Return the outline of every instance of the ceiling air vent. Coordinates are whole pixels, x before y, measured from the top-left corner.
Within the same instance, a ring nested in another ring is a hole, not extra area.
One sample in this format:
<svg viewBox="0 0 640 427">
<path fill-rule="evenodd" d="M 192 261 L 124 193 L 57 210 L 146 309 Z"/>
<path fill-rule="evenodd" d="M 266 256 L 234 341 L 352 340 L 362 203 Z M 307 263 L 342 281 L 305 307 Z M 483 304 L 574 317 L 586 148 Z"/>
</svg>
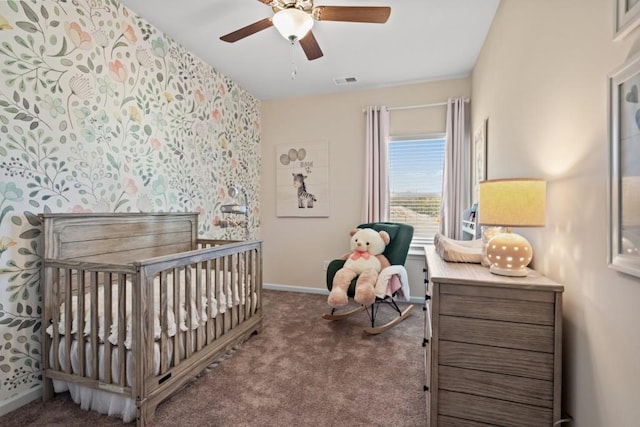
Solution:
<svg viewBox="0 0 640 427">
<path fill-rule="evenodd" d="M 337 85 L 352 84 L 357 83 L 357 78 L 355 77 L 347 77 L 343 78 L 334 78 L 334 83 Z"/>
</svg>

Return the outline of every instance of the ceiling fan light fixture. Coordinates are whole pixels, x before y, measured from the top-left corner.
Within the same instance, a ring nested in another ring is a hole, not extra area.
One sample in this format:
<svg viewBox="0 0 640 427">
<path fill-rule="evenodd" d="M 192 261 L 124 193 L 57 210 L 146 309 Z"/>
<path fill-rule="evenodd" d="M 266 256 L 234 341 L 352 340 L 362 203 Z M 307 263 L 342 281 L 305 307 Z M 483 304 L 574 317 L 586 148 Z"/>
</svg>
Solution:
<svg viewBox="0 0 640 427">
<path fill-rule="evenodd" d="M 272 20 L 273 24 L 284 38 L 292 42 L 303 38 L 313 26 L 313 19 L 310 14 L 296 8 L 288 8 L 279 11 L 273 16 Z"/>
</svg>

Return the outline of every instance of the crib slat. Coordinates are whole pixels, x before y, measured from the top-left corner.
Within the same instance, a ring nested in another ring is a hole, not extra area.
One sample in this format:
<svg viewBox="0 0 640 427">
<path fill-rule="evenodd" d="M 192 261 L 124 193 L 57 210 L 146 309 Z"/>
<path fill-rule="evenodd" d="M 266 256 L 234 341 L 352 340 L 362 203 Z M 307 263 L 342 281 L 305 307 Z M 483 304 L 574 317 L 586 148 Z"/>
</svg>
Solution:
<svg viewBox="0 0 640 427">
<path fill-rule="evenodd" d="M 255 301 L 254 288 L 254 284 L 256 279 L 255 268 L 255 251 L 249 251 L 249 264 L 248 269 L 249 275 L 247 283 L 247 294 L 250 299 L 247 304 L 247 308 L 249 313 L 249 317 L 253 317 L 253 306 Z"/>
<path fill-rule="evenodd" d="M 234 327 L 236 323 L 235 319 L 237 314 L 235 303 L 236 297 L 236 290 L 233 286 L 235 277 L 235 272 L 237 267 L 235 261 L 235 254 L 233 254 L 228 257 L 228 266 L 226 278 L 227 282 L 227 289 L 229 296 L 230 307 L 229 308 L 229 331 Z"/>
<path fill-rule="evenodd" d="M 251 267 L 252 275 L 250 287 L 250 292 L 252 300 L 250 308 L 253 317 L 255 315 L 259 307 L 260 301 L 259 302 L 262 279 L 260 275 L 261 261 L 261 257 L 260 248 L 252 250 L 252 265 Z"/>
<path fill-rule="evenodd" d="M 155 275 L 146 276 L 146 282 L 140 282 L 143 287 L 142 306 L 144 315 L 142 318 L 142 327 L 140 336 L 144 350 L 144 365 L 143 374 L 146 379 L 152 375 L 154 367 L 155 326 L 155 297 L 157 290 L 154 281 Z"/>
<path fill-rule="evenodd" d="M 172 366 L 176 366 L 179 365 L 181 359 L 180 354 L 180 337 L 181 333 L 180 326 L 181 322 L 180 307 L 180 303 L 179 276 L 179 271 L 176 267 L 172 270 L 173 274 L 173 311 L 175 315 L 176 321 L 176 332 L 174 336 L 173 351 L 173 362 Z"/>
<path fill-rule="evenodd" d="M 252 252 L 252 280 L 250 288 L 250 292 L 252 297 L 251 310 L 252 315 L 256 313 L 258 305 L 259 292 L 261 284 L 260 270 L 261 254 L 257 249 Z"/>
<path fill-rule="evenodd" d="M 246 289 L 247 295 L 247 301 L 246 306 L 247 314 L 247 318 L 250 318 L 253 314 L 253 305 L 255 300 L 253 291 L 255 276 L 255 251 L 250 251 L 248 254 L 247 279 Z"/>
<path fill-rule="evenodd" d="M 98 271 L 90 272 L 90 299 L 91 303 L 90 312 L 91 317 L 90 338 L 92 358 L 92 368 L 91 375 L 92 379 L 97 380 L 99 377 L 98 360 L 99 362 L 99 348 L 98 315 L 98 286 L 99 280 Z"/>
<path fill-rule="evenodd" d="M 222 263 L 222 259 L 218 258 L 215 261 L 213 279 L 215 284 L 215 288 L 214 292 L 218 300 L 218 312 L 215 319 L 214 326 L 214 340 L 220 337 L 222 333 L 222 326 L 224 315 L 220 312 L 224 308 L 222 295 L 223 291 L 223 285 L 220 274 Z"/>
<path fill-rule="evenodd" d="M 215 320 L 213 317 L 214 304 L 215 290 L 215 286 L 212 287 L 211 278 L 211 273 L 212 263 L 210 259 L 205 262 L 205 276 L 207 303 L 207 317 L 205 326 L 206 338 L 206 344 L 208 345 L 212 340 L 214 331 L 213 327 Z"/>
<path fill-rule="evenodd" d="M 77 275 L 77 285 L 78 289 L 77 294 L 77 332 L 78 358 L 79 362 L 78 369 L 78 374 L 83 377 L 85 376 L 85 368 L 86 358 L 84 332 L 85 324 L 85 270 L 78 270 Z"/>
<path fill-rule="evenodd" d="M 236 302 L 239 296 L 237 283 L 238 277 L 238 269 L 239 265 L 238 260 L 238 255 L 234 253 L 231 257 L 231 276 L 230 283 L 232 288 L 231 292 L 233 296 L 231 314 L 232 312 L 231 327 L 236 327 L 239 322 L 239 308 Z"/>
<path fill-rule="evenodd" d="M 104 376 L 103 381 L 109 384 L 113 383 L 112 372 L 112 346 L 109 340 L 110 326 L 113 322 L 112 315 L 112 283 L 113 278 L 111 273 L 107 273 L 105 272 L 103 276 L 103 291 L 104 307 L 103 311 L 104 315 L 104 336 L 102 337 L 104 341 L 103 350 L 104 348 L 104 362 L 103 366 L 104 370 Z"/>
<path fill-rule="evenodd" d="M 187 359 L 191 356 L 193 349 L 192 336 L 193 327 L 192 323 L 193 309 L 191 290 L 192 289 L 191 274 L 191 270 L 190 266 L 186 266 L 182 271 L 184 275 L 184 298 L 181 298 L 181 304 L 185 309 L 186 315 L 186 319 L 185 323 L 186 327 L 185 340 L 185 359 Z"/>
<path fill-rule="evenodd" d="M 126 312 L 127 313 L 126 291 L 127 283 L 126 278 L 124 274 L 118 274 L 118 334 L 117 357 L 118 357 L 117 364 L 119 373 L 118 380 L 118 385 L 122 386 L 126 386 L 126 356 L 125 343 L 127 320 Z"/>
<path fill-rule="evenodd" d="M 256 308 L 255 311 L 261 310 L 262 302 L 262 294 L 263 272 L 263 266 L 262 249 L 260 246 L 258 249 L 257 259 L 256 274 L 255 289 L 254 289 L 257 294 Z"/>
<path fill-rule="evenodd" d="M 249 291 L 252 299 L 251 300 L 250 308 L 252 316 L 255 312 L 255 308 L 257 305 L 257 285 L 260 279 L 258 278 L 259 272 L 259 265 L 258 267 L 260 253 L 256 250 L 252 250 L 251 253 L 251 282 L 249 287 Z"/>
<path fill-rule="evenodd" d="M 72 269 L 66 269 L 65 272 L 64 288 L 65 306 L 65 329 L 64 333 L 65 337 L 65 355 L 67 359 L 65 369 L 65 373 L 72 373 L 71 358 L 71 342 L 72 344 L 71 329 L 73 320 L 72 309 Z"/>
<path fill-rule="evenodd" d="M 204 338 L 203 334 L 204 324 L 203 322 L 207 320 L 206 318 L 202 318 L 203 311 L 202 300 L 202 271 L 202 263 L 199 262 L 195 264 L 195 276 L 196 294 L 195 296 L 196 306 L 199 322 L 197 326 L 196 333 L 196 351 L 200 351 L 204 345 Z"/>
<path fill-rule="evenodd" d="M 60 371 L 60 361 L 58 357 L 58 349 L 60 344 L 59 327 L 59 311 L 60 303 L 59 299 L 60 295 L 60 269 L 56 268 L 53 268 L 52 296 L 54 311 L 51 316 L 53 327 L 52 348 L 54 350 L 51 355 L 51 368 L 56 371 Z M 46 354 L 45 357 L 49 357 L 49 354 Z"/>
<path fill-rule="evenodd" d="M 159 273 L 160 285 L 160 289 L 158 290 L 160 298 L 160 313 L 159 313 L 161 325 L 160 350 L 160 373 L 163 374 L 168 370 L 168 322 L 167 279 L 167 275 L 165 271 Z"/>
<path fill-rule="evenodd" d="M 244 274 L 245 270 L 244 265 L 244 252 L 239 252 L 237 255 L 237 265 L 238 263 L 237 279 L 234 286 L 237 288 L 238 297 L 239 299 L 238 310 L 238 325 L 244 320 L 244 307 L 243 303 L 244 297 Z"/>
<path fill-rule="evenodd" d="M 233 297 L 231 291 L 230 293 L 229 272 L 231 267 L 230 262 L 229 255 L 222 258 L 223 264 L 222 268 L 223 272 L 223 291 L 225 295 L 226 299 L 226 308 L 223 319 L 223 326 L 222 333 L 225 334 L 230 331 L 231 321 L 231 307 L 229 307 Z"/>
<path fill-rule="evenodd" d="M 244 304 L 241 308 L 241 320 L 243 321 L 249 317 L 249 313 L 248 306 L 247 302 L 250 301 L 250 296 L 247 291 L 248 279 L 249 281 L 248 272 L 248 254 L 246 251 L 241 253 L 242 261 L 242 272 L 239 286 L 241 286 L 241 295 L 244 295 Z"/>
</svg>

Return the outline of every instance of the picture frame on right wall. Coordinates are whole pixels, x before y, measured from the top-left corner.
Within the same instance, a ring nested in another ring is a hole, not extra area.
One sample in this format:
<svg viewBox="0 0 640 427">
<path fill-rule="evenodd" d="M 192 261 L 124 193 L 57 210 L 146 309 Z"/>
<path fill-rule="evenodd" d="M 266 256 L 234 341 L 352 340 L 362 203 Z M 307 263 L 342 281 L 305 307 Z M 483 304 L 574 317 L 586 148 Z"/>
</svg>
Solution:
<svg viewBox="0 0 640 427">
<path fill-rule="evenodd" d="M 615 2 L 614 25 L 614 33 L 613 40 L 616 41 L 622 40 L 623 38 L 640 24 L 640 0 L 612 0 Z"/>
<path fill-rule="evenodd" d="M 487 155 L 488 119 L 485 118 L 478 129 L 474 132 L 473 137 L 472 164 L 471 172 L 473 193 L 472 198 L 474 202 L 478 202 L 479 183 L 487 179 Z"/>
<path fill-rule="evenodd" d="M 609 127 L 610 131 L 608 187 L 608 208 L 607 212 L 609 221 L 608 240 L 608 263 L 610 267 L 630 275 L 640 277 L 640 196 L 640 124 L 640 56 L 639 54 L 609 75 Z"/>
</svg>

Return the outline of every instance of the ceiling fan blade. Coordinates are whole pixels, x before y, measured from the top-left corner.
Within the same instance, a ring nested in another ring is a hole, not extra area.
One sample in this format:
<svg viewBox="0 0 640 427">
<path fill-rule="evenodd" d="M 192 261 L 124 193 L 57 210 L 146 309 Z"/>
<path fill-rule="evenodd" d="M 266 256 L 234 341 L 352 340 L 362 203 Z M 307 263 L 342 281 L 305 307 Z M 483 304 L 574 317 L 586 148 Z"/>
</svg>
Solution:
<svg viewBox="0 0 640 427">
<path fill-rule="evenodd" d="M 228 34 L 222 36 L 220 39 L 227 42 L 232 43 L 272 26 L 273 26 L 271 17 L 268 17 L 249 25 Z"/>
<path fill-rule="evenodd" d="M 269 5 L 272 1 L 273 0 L 257 0 L 265 4 Z"/>
<path fill-rule="evenodd" d="M 352 22 L 375 23 L 385 23 L 389 17 L 391 11 L 391 7 L 371 7 L 349 6 L 318 6 L 314 8 L 313 13 L 317 20 L 322 21 L 343 21 Z"/>
<path fill-rule="evenodd" d="M 323 53 L 319 46 L 315 37 L 310 30 L 303 38 L 299 40 L 301 46 L 306 55 L 308 60 L 314 60 L 319 58 L 323 56 Z"/>
</svg>

